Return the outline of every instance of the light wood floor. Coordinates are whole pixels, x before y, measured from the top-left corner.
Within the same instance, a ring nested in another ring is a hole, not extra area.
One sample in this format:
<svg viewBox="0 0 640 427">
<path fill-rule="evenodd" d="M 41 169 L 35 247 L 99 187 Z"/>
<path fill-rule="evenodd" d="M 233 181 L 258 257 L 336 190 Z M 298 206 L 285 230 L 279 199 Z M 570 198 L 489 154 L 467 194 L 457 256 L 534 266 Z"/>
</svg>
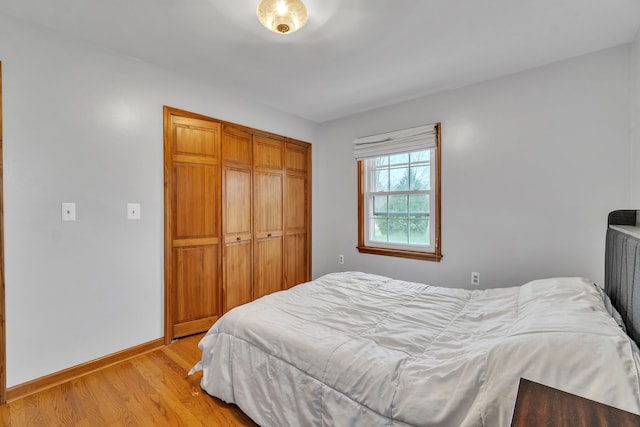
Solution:
<svg viewBox="0 0 640 427">
<path fill-rule="evenodd" d="M 200 387 L 201 371 L 187 378 L 187 372 L 200 358 L 200 350 L 196 347 L 201 335 L 183 338 L 163 348 L 90 374 L 72 381 L 10 403 L 0 407 L 0 424 L 6 426 L 118 426 L 224 426 L 228 427 L 243 426 L 257 426 L 234 405 L 229 405 L 206 394 Z"/>
</svg>

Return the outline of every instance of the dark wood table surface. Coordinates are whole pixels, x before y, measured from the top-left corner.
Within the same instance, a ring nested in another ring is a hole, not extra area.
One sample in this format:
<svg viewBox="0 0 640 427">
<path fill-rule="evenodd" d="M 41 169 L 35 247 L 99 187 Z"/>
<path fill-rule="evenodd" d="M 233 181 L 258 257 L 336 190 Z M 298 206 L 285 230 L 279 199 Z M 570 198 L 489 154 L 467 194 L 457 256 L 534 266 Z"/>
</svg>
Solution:
<svg viewBox="0 0 640 427">
<path fill-rule="evenodd" d="M 640 427 L 640 416 L 635 414 L 540 384 L 522 378 L 520 382 L 511 427 L 590 427 L 594 426 L 603 427 Z"/>
</svg>

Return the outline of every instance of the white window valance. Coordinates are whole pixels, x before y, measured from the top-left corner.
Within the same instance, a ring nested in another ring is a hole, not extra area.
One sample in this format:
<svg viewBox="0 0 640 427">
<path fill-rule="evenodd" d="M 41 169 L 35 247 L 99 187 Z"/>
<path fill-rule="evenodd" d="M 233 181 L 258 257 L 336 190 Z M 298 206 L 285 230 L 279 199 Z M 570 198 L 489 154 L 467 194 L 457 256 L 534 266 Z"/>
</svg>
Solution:
<svg viewBox="0 0 640 427">
<path fill-rule="evenodd" d="M 380 134 L 357 138 L 354 140 L 354 156 L 357 160 L 395 154 L 429 149 L 433 149 L 437 147 L 437 128 L 436 124 L 430 124 Z"/>
</svg>

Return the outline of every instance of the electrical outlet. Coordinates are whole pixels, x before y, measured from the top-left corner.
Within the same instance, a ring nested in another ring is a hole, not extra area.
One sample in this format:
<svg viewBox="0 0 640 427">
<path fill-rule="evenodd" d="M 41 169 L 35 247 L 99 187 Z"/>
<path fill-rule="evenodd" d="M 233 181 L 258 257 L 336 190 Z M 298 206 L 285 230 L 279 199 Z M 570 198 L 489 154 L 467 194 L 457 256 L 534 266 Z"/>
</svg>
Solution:
<svg viewBox="0 0 640 427">
<path fill-rule="evenodd" d="M 471 275 L 471 284 L 477 286 L 480 284 L 480 277 L 479 272 L 472 272 Z"/>
<path fill-rule="evenodd" d="M 63 202 L 61 205 L 62 221 L 76 221 L 76 204 L 72 202 Z"/>
<path fill-rule="evenodd" d="M 344 255 L 342 254 L 340 254 L 338 258 L 339 265 L 340 264 L 344 264 Z"/>
<path fill-rule="evenodd" d="M 127 206 L 127 216 L 129 220 L 139 220 L 141 217 L 141 211 L 140 213 L 141 208 L 140 204 L 136 203 L 128 203 Z"/>
</svg>

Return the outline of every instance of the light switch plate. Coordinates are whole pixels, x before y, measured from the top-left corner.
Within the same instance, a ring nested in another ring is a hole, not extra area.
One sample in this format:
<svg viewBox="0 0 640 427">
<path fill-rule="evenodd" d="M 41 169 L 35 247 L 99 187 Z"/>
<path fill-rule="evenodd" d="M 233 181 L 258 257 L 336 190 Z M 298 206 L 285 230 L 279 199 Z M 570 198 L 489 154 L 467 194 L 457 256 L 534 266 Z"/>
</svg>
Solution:
<svg viewBox="0 0 640 427">
<path fill-rule="evenodd" d="M 61 206 L 61 210 L 62 218 L 63 221 L 75 221 L 76 219 L 76 207 L 75 203 L 69 202 L 63 202 Z"/>
<path fill-rule="evenodd" d="M 140 209 L 141 209 L 141 205 L 136 203 L 128 203 L 127 206 L 127 216 L 129 220 L 138 220 L 141 218 L 141 214 Z"/>
</svg>

